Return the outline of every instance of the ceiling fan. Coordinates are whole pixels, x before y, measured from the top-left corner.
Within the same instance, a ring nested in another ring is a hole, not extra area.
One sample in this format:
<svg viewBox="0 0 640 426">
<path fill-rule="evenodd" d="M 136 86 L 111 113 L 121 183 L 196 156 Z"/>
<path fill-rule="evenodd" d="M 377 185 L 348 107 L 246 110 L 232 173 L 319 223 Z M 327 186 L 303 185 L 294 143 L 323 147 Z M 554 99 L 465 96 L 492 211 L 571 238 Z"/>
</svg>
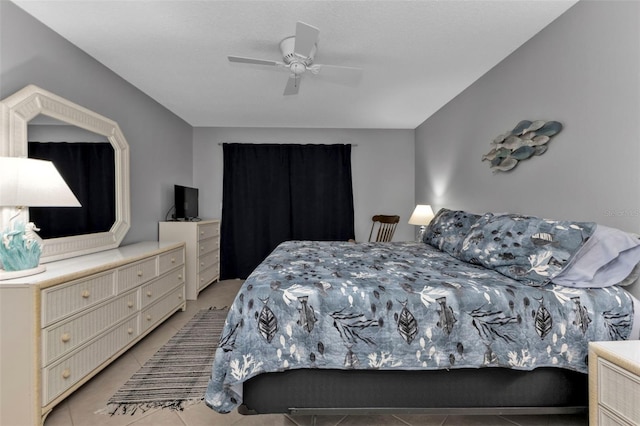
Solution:
<svg viewBox="0 0 640 426">
<path fill-rule="evenodd" d="M 361 68 L 319 64 L 313 63 L 317 48 L 319 29 L 303 22 L 297 22 L 295 35 L 287 37 L 280 42 L 280 48 L 283 57 L 281 61 L 276 61 L 234 56 L 228 56 L 229 62 L 252 64 L 285 68 L 289 70 L 290 74 L 283 95 L 298 95 L 302 76 L 308 71 L 312 74 L 331 74 L 334 82 L 352 82 L 359 78 L 362 72 Z"/>
</svg>

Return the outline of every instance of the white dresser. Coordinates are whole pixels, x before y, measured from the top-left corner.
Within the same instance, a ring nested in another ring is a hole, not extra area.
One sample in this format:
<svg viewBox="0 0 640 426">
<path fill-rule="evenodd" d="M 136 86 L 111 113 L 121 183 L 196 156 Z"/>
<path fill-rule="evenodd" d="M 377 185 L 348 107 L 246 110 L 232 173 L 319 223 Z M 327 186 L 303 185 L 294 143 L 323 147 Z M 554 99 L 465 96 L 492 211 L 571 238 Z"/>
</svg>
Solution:
<svg viewBox="0 0 640 426">
<path fill-rule="evenodd" d="M 188 300 L 196 300 L 199 293 L 208 285 L 219 279 L 220 263 L 220 220 L 202 220 L 189 222 L 175 221 L 159 222 L 159 241 L 164 242 L 184 242 L 186 246 L 186 296 Z"/>
<path fill-rule="evenodd" d="M 592 342 L 589 346 L 589 418 L 590 425 L 597 426 L 629 425 L 640 425 L 640 341 L 636 340 L 628 341 Z"/>
<path fill-rule="evenodd" d="M 180 243 L 165 244 L 156 242 L 145 242 L 46 264 L 47 270 L 39 275 L 0 281 L 0 425 L 40 425 L 53 407 L 109 364 L 176 311 L 185 308 L 184 263 L 185 256 L 184 245 Z"/>
</svg>

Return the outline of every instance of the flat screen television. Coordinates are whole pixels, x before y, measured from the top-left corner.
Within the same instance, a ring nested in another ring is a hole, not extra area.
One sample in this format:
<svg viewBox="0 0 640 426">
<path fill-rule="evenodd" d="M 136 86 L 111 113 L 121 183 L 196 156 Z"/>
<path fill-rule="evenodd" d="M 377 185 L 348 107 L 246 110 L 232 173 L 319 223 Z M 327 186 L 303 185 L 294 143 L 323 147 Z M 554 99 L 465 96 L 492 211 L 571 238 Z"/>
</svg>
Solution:
<svg viewBox="0 0 640 426">
<path fill-rule="evenodd" d="M 197 220 L 199 215 L 198 208 L 198 189 L 190 187 L 178 185 L 174 185 L 175 210 L 175 214 L 174 216 L 176 220 L 190 221 Z"/>
</svg>

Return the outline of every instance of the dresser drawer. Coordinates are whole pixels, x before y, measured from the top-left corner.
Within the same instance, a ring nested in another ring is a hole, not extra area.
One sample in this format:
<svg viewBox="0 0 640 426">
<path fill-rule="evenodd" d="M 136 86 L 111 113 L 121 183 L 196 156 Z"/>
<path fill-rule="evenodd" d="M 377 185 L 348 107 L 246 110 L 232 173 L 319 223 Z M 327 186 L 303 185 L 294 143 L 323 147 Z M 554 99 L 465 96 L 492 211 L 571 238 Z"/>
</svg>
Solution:
<svg viewBox="0 0 640 426">
<path fill-rule="evenodd" d="M 142 311 L 141 316 L 141 333 L 143 333 L 156 324 L 168 314 L 175 311 L 180 306 L 184 305 L 184 285 L 182 285 L 173 291 L 153 305 Z"/>
<path fill-rule="evenodd" d="M 603 406 L 598 406 L 598 419 L 597 426 L 633 426 L 635 425 L 624 420 L 612 413 L 607 410 Z"/>
<path fill-rule="evenodd" d="M 138 291 L 133 291 L 105 304 L 99 306 L 94 309 L 48 328 L 42 330 L 42 365 L 45 366 L 57 358 L 73 350 L 88 341 L 101 332 L 107 329 L 128 316 L 135 314 L 139 310 Z"/>
<path fill-rule="evenodd" d="M 197 228 L 198 232 L 197 240 L 202 240 L 214 237 L 219 235 L 219 228 L 218 223 L 209 223 L 207 224 L 199 224 Z"/>
<path fill-rule="evenodd" d="M 113 296 L 115 291 L 114 286 L 116 273 L 113 271 L 105 273 L 91 276 L 86 278 L 43 290 L 41 299 L 42 313 L 42 327 L 46 326 L 56 321 L 95 305 Z"/>
<path fill-rule="evenodd" d="M 159 275 L 161 275 L 180 265 L 184 264 L 184 250 L 181 248 L 159 255 L 159 259 L 158 263 L 159 267 Z"/>
<path fill-rule="evenodd" d="M 611 412 L 633 424 L 640 424 L 640 395 L 640 377 L 630 372 L 625 370 L 606 360 L 599 358 L 598 363 L 599 386 L 598 388 L 600 405 L 604 406 Z"/>
<path fill-rule="evenodd" d="M 199 290 L 211 283 L 215 279 L 217 278 L 218 274 L 218 269 L 217 264 L 201 272 L 198 276 L 198 288 Z"/>
<path fill-rule="evenodd" d="M 177 286 L 184 283 L 184 266 L 175 270 L 153 282 L 145 285 L 142 288 L 141 294 L 142 306 L 143 308 L 153 303 L 169 291 L 173 289 Z"/>
<path fill-rule="evenodd" d="M 51 366 L 44 368 L 42 373 L 43 405 L 47 404 L 82 379 L 90 372 L 99 366 L 122 348 L 134 340 L 139 335 L 138 328 L 138 319 L 136 315 L 81 349 Z"/>
<path fill-rule="evenodd" d="M 218 264 L 219 262 L 219 250 L 217 249 L 209 253 L 203 255 L 198 258 L 198 263 L 197 267 L 199 273 L 209 268 Z"/>
<path fill-rule="evenodd" d="M 118 269 L 118 279 L 117 288 L 119 293 L 140 285 L 158 276 L 157 256 L 137 262 Z"/>
<path fill-rule="evenodd" d="M 198 254 L 197 252 L 198 257 L 205 255 L 219 249 L 219 238 L 211 238 L 205 240 L 199 241 L 197 245 L 198 249 Z"/>
</svg>

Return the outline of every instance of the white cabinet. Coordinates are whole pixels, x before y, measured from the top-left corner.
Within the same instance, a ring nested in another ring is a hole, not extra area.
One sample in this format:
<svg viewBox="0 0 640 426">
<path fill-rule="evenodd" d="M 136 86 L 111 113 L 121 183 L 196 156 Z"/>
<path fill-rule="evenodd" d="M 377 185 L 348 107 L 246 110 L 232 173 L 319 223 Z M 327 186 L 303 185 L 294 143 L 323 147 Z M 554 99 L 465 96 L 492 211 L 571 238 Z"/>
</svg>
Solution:
<svg viewBox="0 0 640 426">
<path fill-rule="evenodd" d="M 196 300 L 200 291 L 210 284 L 219 279 L 220 263 L 220 224 L 218 220 L 203 220 L 196 222 L 187 222 L 175 221 L 159 223 L 159 241 L 164 242 L 184 242 L 186 246 L 186 296 L 188 300 Z"/>
<path fill-rule="evenodd" d="M 590 425 L 606 426 L 621 425 L 640 425 L 640 341 L 636 340 L 628 341 L 592 342 L 589 346 L 589 413 Z"/>
<path fill-rule="evenodd" d="M 46 264 L 47 271 L 33 276 L 0 281 L 0 425 L 40 425 L 52 408 L 105 367 L 177 310 L 186 308 L 184 263 L 185 255 L 184 244 L 151 242 L 137 244 Z"/>
</svg>

